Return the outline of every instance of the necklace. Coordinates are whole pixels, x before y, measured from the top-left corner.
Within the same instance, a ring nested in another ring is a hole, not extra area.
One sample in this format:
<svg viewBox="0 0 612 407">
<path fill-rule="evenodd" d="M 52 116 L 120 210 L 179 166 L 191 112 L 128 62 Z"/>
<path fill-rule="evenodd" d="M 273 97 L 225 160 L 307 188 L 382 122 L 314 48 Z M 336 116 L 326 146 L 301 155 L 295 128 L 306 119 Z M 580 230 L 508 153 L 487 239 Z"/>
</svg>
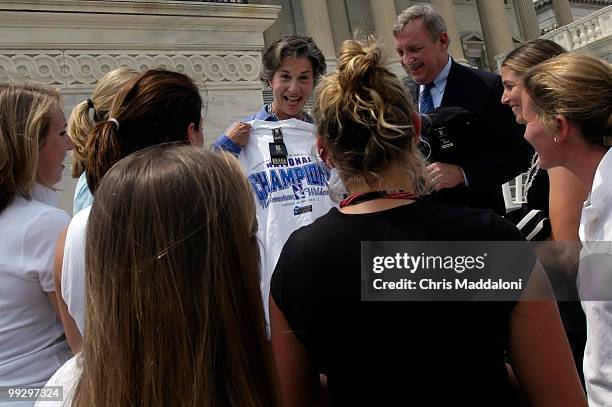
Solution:
<svg viewBox="0 0 612 407">
<path fill-rule="evenodd" d="M 530 167 L 527 173 L 527 182 L 524 191 L 523 195 L 523 199 L 526 200 L 529 190 L 531 187 L 533 182 L 539 171 L 540 167 L 538 163 L 538 156 L 537 152 L 533 155 Z"/>
<path fill-rule="evenodd" d="M 273 110 L 272 108 L 272 104 L 268 104 L 266 105 L 265 106 L 265 110 L 267 114 L 268 114 L 276 120 L 274 121 L 281 121 L 279 117 L 277 115 Z M 313 123 L 311 117 L 305 112 L 303 111 L 299 114 L 302 116 L 298 120 L 304 121 L 309 123 Z"/>
<path fill-rule="evenodd" d="M 267 104 L 265 107 L 266 112 L 271 116 L 277 121 L 280 121 L 279 117 L 276 114 L 272 109 L 272 104 Z"/>
<path fill-rule="evenodd" d="M 410 193 L 399 190 L 390 192 L 384 191 L 373 191 L 362 193 L 355 194 L 351 195 L 344 199 L 340 203 L 340 208 L 357 204 L 368 201 L 382 198 L 389 199 L 397 199 L 414 200 L 419 198 L 415 193 Z"/>
</svg>

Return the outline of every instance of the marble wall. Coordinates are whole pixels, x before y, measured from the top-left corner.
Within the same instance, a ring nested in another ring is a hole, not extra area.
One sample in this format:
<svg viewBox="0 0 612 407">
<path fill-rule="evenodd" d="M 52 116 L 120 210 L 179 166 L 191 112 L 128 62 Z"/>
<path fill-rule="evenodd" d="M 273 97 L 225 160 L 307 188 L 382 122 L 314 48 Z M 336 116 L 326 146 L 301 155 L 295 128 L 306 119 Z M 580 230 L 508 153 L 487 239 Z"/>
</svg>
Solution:
<svg viewBox="0 0 612 407">
<path fill-rule="evenodd" d="M 223 4 L 175 1 L 144 0 L 116 1 L 28 0 L 19 2 L 0 0 L 0 82 L 20 82 L 32 80 L 56 86 L 63 91 L 67 116 L 75 104 L 89 96 L 99 78 L 116 67 L 125 65 L 141 70 L 156 67 L 161 67 L 186 73 L 198 83 L 204 97 L 208 101 L 204 121 L 204 132 L 208 145 L 231 123 L 257 110 L 262 104 L 261 84 L 258 79 L 261 63 L 261 51 L 264 45 L 263 33 L 275 20 L 280 10 L 278 6 L 243 4 Z M 66 169 L 60 188 L 63 192 L 62 207 L 70 213 L 74 182 Z"/>
</svg>

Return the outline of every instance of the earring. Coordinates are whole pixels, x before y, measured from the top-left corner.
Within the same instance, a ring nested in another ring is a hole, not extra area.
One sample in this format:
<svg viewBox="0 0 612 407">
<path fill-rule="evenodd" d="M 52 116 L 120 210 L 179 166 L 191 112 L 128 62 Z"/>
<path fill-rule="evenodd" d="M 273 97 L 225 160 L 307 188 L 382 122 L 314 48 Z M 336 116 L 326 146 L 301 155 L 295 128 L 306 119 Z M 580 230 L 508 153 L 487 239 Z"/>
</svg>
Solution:
<svg viewBox="0 0 612 407">
<path fill-rule="evenodd" d="M 328 152 L 323 148 L 318 149 L 318 154 L 321 160 L 326 165 L 328 169 L 330 169 L 334 168 L 334 166 L 333 162 L 328 155 Z"/>
<path fill-rule="evenodd" d="M 322 147 L 318 150 L 318 154 L 322 161 L 326 162 L 328 159 L 328 152 L 324 149 L 326 148 Z"/>
<path fill-rule="evenodd" d="M 558 138 L 556 137 L 554 137 L 553 140 L 555 143 L 558 143 Z"/>
</svg>

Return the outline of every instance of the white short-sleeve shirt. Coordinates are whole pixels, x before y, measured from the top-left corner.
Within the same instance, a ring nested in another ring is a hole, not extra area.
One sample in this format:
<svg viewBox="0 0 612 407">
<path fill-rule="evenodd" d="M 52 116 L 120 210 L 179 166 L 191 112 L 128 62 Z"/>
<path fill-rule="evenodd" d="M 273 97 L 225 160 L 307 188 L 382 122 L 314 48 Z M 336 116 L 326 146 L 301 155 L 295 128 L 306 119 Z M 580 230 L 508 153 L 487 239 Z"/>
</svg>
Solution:
<svg viewBox="0 0 612 407">
<path fill-rule="evenodd" d="M 11 204 L 0 213 L 0 386 L 42 386 L 69 357 L 70 353 L 61 322 L 57 317 L 47 294 L 55 291 L 53 279 L 53 260 L 57 240 L 61 232 L 69 222 L 69 216 L 63 211 L 48 204 L 55 199 L 56 192 L 39 185 L 35 185 L 32 200 L 28 200 L 20 195 L 15 196 Z"/>
</svg>

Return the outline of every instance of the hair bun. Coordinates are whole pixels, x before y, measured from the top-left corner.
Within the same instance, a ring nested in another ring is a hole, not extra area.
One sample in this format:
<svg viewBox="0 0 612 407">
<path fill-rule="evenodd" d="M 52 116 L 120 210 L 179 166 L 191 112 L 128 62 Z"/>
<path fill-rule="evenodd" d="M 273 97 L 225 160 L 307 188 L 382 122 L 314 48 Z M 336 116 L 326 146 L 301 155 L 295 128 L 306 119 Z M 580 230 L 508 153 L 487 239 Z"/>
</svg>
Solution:
<svg viewBox="0 0 612 407">
<path fill-rule="evenodd" d="M 370 78 L 378 69 L 382 67 L 384 60 L 380 47 L 371 38 L 367 45 L 363 45 L 356 41 L 345 41 L 341 48 L 340 57 L 338 65 L 338 81 L 342 89 L 347 90 L 355 90 L 361 88 L 363 83 L 368 83 Z"/>
</svg>

